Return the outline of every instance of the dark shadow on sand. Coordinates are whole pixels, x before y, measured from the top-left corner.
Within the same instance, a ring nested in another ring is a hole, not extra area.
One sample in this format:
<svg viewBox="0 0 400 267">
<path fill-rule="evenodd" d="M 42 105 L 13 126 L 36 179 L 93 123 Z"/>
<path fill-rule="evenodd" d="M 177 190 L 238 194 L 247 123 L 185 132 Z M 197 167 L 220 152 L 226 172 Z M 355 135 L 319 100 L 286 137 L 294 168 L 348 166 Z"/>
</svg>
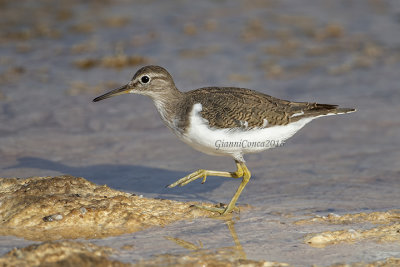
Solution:
<svg viewBox="0 0 400 267">
<path fill-rule="evenodd" d="M 208 199 L 204 198 L 203 193 L 208 192 L 220 186 L 225 181 L 222 179 L 207 179 L 206 184 L 201 184 L 201 178 L 183 187 L 166 188 L 166 185 L 170 184 L 190 173 L 194 169 L 187 172 L 175 171 L 163 169 L 132 165 L 126 165 L 104 164 L 79 167 L 70 166 L 57 162 L 41 158 L 31 157 L 23 157 L 18 159 L 18 163 L 13 166 L 7 167 L 7 169 L 18 168 L 34 168 L 44 170 L 51 170 L 74 176 L 81 177 L 100 185 L 105 184 L 114 189 L 141 194 L 153 194 L 157 197 L 173 199 L 178 199 L 182 198 L 190 200 L 216 202 L 216 200 Z"/>
</svg>

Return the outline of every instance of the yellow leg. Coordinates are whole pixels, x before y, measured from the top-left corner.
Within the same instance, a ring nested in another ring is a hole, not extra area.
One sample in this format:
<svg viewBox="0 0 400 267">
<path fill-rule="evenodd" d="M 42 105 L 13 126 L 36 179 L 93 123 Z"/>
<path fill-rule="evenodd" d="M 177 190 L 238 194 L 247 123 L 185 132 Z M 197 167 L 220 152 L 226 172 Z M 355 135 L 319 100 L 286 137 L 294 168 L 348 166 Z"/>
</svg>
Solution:
<svg viewBox="0 0 400 267">
<path fill-rule="evenodd" d="M 239 178 L 243 176 L 243 170 L 241 164 L 242 163 L 236 162 L 237 168 L 238 169 L 234 172 L 230 172 L 216 171 L 200 169 L 180 179 L 174 183 L 167 186 L 168 188 L 172 188 L 178 185 L 183 186 L 199 178 L 203 177 L 203 179 L 202 183 L 204 183 L 208 175 L 215 176 L 226 177 Z"/>
<path fill-rule="evenodd" d="M 244 163 L 240 163 L 243 171 L 243 176 L 242 181 L 234 195 L 230 202 L 226 208 L 222 213 L 222 215 L 228 214 L 229 213 L 233 211 L 235 207 L 235 205 L 241 193 L 250 179 L 251 175 L 250 171 L 248 169 Z"/>
<path fill-rule="evenodd" d="M 236 162 L 237 170 L 234 172 L 228 172 L 205 170 L 201 169 L 188 175 L 184 177 L 172 184 L 167 186 L 169 189 L 178 185 L 183 186 L 197 179 L 202 177 L 203 179 L 202 183 L 205 182 L 208 175 L 215 176 L 225 177 L 238 178 L 243 177 L 242 181 L 232 199 L 226 208 L 212 208 L 200 206 L 200 208 L 206 209 L 211 211 L 215 211 L 220 213 L 223 215 L 227 214 L 231 212 L 235 209 L 235 205 L 241 193 L 245 187 L 251 177 L 251 173 L 243 162 Z"/>
</svg>

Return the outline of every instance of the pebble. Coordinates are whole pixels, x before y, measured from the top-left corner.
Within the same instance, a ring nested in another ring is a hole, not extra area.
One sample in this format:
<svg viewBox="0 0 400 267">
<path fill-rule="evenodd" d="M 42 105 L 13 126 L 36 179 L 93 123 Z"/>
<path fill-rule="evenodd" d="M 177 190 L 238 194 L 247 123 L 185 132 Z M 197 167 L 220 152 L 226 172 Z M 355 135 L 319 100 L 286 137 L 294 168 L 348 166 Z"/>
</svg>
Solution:
<svg viewBox="0 0 400 267">
<path fill-rule="evenodd" d="M 47 222 L 58 221 L 63 219 L 63 216 L 60 214 L 53 214 L 55 215 L 51 215 L 43 217 L 43 221 Z"/>
</svg>

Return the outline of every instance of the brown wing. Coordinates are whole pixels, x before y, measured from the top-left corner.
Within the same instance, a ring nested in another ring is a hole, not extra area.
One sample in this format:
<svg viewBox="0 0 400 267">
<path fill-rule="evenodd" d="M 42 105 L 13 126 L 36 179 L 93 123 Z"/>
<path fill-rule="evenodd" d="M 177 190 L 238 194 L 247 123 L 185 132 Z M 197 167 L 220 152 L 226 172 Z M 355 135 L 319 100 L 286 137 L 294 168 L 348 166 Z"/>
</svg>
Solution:
<svg viewBox="0 0 400 267">
<path fill-rule="evenodd" d="M 208 120 L 210 126 L 216 128 L 246 128 L 250 129 L 256 127 L 269 127 L 277 125 L 284 125 L 306 117 L 322 115 L 339 112 L 336 105 L 322 104 L 303 102 L 292 102 L 275 98 L 259 92 L 241 88 L 212 87 L 208 88 L 203 88 L 192 91 L 186 93 L 186 98 L 185 107 L 181 107 L 187 111 L 195 104 L 202 103 L 202 110 L 201 114 L 204 119 Z M 345 113 L 344 109 L 340 110 Z"/>
</svg>

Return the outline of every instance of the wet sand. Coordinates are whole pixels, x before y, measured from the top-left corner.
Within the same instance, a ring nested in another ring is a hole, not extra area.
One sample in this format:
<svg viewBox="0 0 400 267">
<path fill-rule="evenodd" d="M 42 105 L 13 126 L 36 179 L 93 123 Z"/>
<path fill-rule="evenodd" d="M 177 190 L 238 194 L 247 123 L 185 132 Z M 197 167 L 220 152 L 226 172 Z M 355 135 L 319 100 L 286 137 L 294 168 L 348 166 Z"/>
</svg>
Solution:
<svg viewBox="0 0 400 267">
<path fill-rule="evenodd" d="M 44 242 L 19 249 L 14 249 L 0 258 L 0 263 L 5 266 L 24 265 L 36 266 L 46 264 L 62 264 L 96 265 L 101 263 L 105 266 L 125 266 L 131 264 L 115 260 L 119 253 L 135 250 L 137 246 L 127 245 L 116 248 L 101 246 L 88 242 L 61 241 L 71 239 L 103 239 L 107 237 L 133 233 L 148 228 L 163 227 L 179 220 L 192 220 L 203 217 L 208 217 L 225 223 L 234 242 L 234 246 L 206 250 L 201 240 L 195 243 L 173 236 L 164 236 L 165 240 L 182 248 L 188 252 L 179 254 L 162 254 L 137 262 L 134 266 L 157 266 L 161 264 L 168 266 L 218 265 L 241 266 L 290 266 L 286 263 L 249 260 L 235 230 L 235 214 L 223 216 L 194 207 L 195 204 L 208 205 L 204 203 L 182 203 L 175 201 L 146 198 L 111 189 L 106 186 L 98 186 L 82 178 L 67 176 L 57 177 L 33 177 L 25 179 L 0 178 L 0 197 L 1 201 L 0 214 L 2 218 L 0 235 L 5 236 L 11 235 L 30 240 Z M 309 234 L 304 237 L 304 242 L 312 247 L 320 248 L 345 242 L 353 244 L 366 240 L 377 243 L 399 243 L 400 215 L 398 211 L 338 215 L 332 213 L 327 216 L 310 218 L 292 222 L 293 225 L 297 225 L 298 231 L 305 231 L 301 228 L 310 224 L 333 224 L 347 229 L 350 225 L 356 227 L 366 223 L 384 225 L 362 230 L 351 229 Z M 240 213 L 252 212 L 247 207 L 240 207 Z M 386 262 L 399 262 L 400 258 L 389 258 Z M 382 262 L 375 262 L 367 266 L 381 266 Z M 60 239 L 60 242 L 48 242 Z M 284 220 L 278 222 L 284 224 Z"/>
<path fill-rule="evenodd" d="M 350 228 L 345 230 L 329 231 L 321 233 L 308 235 L 305 239 L 305 242 L 314 247 L 323 247 L 343 242 L 347 242 L 352 243 L 361 241 L 367 239 L 380 243 L 385 242 L 400 242 L 400 236 L 399 234 L 400 230 L 400 215 L 399 211 L 390 211 L 386 212 L 375 212 L 367 214 L 365 213 L 338 215 L 332 213 L 326 216 L 297 221 L 294 223 L 301 225 L 311 223 L 325 223 L 337 225 L 345 225 L 347 229 L 351 225 L 373 224 L 374 226 L 364 230 L 357 230 Z"/>
<path fill-rule="evenodd" d="M 0 264 L 4 266 L 103 266 L 132 266 L 136 267 L 153 266 L 236 266 L 263 267 L 286 267 L 291 266 L 285 263 L 258 261 L 242 259 L 237 259 L 236 251 L 227 249 L 215 252 L 213 251 L 201 250 L 193 253 L 182 255 L 161 255 L 147 260 L 143 260 L 135 264 L 131 264 L 109 259 L 108 255 L 114 251 L 110 248 L 104 247 L 100 247 L 90 243 L 86 243 L 67 241 L 61 242 L 47 242 L 40 245 L 33 245 L 20 249 L 14 249 L 0 259 Z M 400 259 L 390 258 L 383 261 L 378 261 L 369 263 L 337 264 L 331 266 L 333 267 L 374 267 L 372 266 L 387 267 L 398 266 L 400 263 Z"/>
<path fill-rule="evenodd" d="M 20 250 L 27 246 L 46 246 L 48 241 L 78 238 L 77 242 L 113 249 L 106 257 L 113 262 L 156 265 L 166 255 L 174 255 L 171 262 L 177 263 L 191 253 L 204 253 L 204 258 L 233 247 L 241 258 L 261 264 L 265 261 L 300 266 L 322 266 L 369 263 L 373 266 L 389 266 L 397 264 L 400 253 L 399 231 L 400 165 L 399 71 L 400 67 L 399 2 L 395 0 L 313 1 L 309 0 L 255 1 L 146 2 L 104 1 L 85 3 L 72 1 L 0 2 L 0 176 L 8 179 L 2 189 L 2 231 L 0 238 L 0 254 L 5 255 L 15 247 Z M 238 181 L 209 176 L 206 183 L 194 182 L 182 188 L 166 189 L 166 185 L 197 169 L 234 170 L 232 159 L 208 156 L 193 150 L 178 140 L 164 127 L 150 99 L 133 95 L 117 97 L 95 104 L 90 101 L 99 94 L 126 83 L 142 64 L 156 64 L 166 67 L 174 77 L 177 87 L 183 91 L 211 85 L 247 87 L 287 100 L 328 103 L 357 108 L 357 113 L 318 119 L 306 126 L 281 148 L 246 156 L 252 178 L 240 198 L 239 205 L 251 207 L 227 220 L 217 220 L 190 208 L 191 203 L 228 203 L 238 185 Z M 134 211 L 142 201 L 148 201 L 159 208 L 157 216 L 137 216 Z M 170 204 L 183 213 L 168 216 Z M 53 226 L 73 227 L 69 230 L 57 231 Z M 226 256 L 224 260 L 236 261 L 241 259 Z M 101 227 L 90 227 L 100 221 Z"/>
<path fill-rule="evenodd" d="M 216 252 L 212 251 L 202 250 L 193 253 L 182 255 L 161 255 L 147 260 L 143 260 L 135 264 L 126 263 L 116 260 L 111 260 L 107 257 L 113 252 L 113 249 L 105 247 L 100 247 L 90 243 L 86 243 L 67 241 L 61 242 L 47 242 L 40 245 L 33 245 L 20 249 L 14 249 L 0 259 L 0 265 L 5 266 L 119 266 L 133 266 L 137 267 L 152 266 L 238 266 L 261 267 L 285 267 L 290 265 L 283 263 L 250 260 L 242 259 L 238 259 L 235 250 L 221 250 Z"/>
<path fill-rule="evenodd" d="M 163 199 L 150 199 L 111 189 L 106 186 L 98 186 L 82 178 L 67 176 L 60 176 L 56 177 L 33 177 L 25 179 L 8 179 L 0 178 L 0 195 L 1 201 L 0 213 L 2 217 L 0 235 L 12 235 L 35 241 L 42 241 L 83 238 L 89 239 L 120 235 L 126 233 L 132 233 L 153 226 L 162 227 L 177 220 L 192 219 L 207 216 L 215 216 L 216 214 L 200 209 L 193 208 L 194 204 L 201 205 L 201 203 L 184 203 Z"/>
</svg>

